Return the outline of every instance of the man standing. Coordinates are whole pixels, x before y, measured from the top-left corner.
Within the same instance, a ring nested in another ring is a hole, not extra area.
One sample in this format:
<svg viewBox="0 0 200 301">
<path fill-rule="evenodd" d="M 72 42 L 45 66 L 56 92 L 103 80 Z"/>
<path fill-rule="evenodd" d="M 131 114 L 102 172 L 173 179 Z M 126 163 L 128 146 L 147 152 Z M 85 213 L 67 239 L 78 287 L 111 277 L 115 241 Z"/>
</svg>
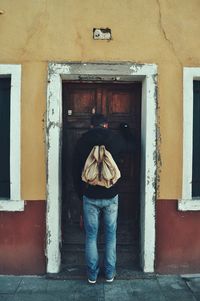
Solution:
<svg viewBox="0 0 200 301">
<path fill-rule="evenodd" d="M 75 150 L 73 172 L 74 182 L 75 188 L 80 198 L 83 202 L 83 217 L 86 236 L 85 247 L 85 252 L 87 268 L 88 282 L 92 284 L 96 283 L 99 271 L 99 259 L 97 245 L 97 238 L 99 226 L 99 216 L 102 211 L 103 215 L 105 236 L 105 243 L 104 266 L 105 277 L 107 282 L 112 282 L 114 279 L 116 271 L 116 234 L 117 226 L 118 204 L 118 191 L 119 181 L 109 188 L 97 185 L 89 185 L 81 180 L 81 175 L 87 158 L 94 146 L 99 145 L 99 146 L 104 145 L 106 149 L 110 152 L 115 162 L 118 164 L 119 162 L 121 152 L 133 150 L 133 142 L 128 125 L 124 123 L 120 125 L 122 136 L 115 133 L 108 128 L 108 123 L 103 114 L 94 114 L 91 119 L 91 129 L 82 136 L 77 143 Z"/>
</svg>

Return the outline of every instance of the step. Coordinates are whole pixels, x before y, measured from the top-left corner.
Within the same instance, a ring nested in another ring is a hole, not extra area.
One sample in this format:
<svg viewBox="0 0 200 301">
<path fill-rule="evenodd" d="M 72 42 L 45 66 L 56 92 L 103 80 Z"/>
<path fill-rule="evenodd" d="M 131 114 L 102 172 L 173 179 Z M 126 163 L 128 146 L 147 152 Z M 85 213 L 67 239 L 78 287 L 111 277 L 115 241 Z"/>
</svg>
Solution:
<svg viewBox="0 0 200 301">
<path fill-rule="evenodd" d="M 74 280 L 81 279 L 86 279 L 86 266 L 84 265 L 79 265 L 75 266 L 69 265 L 62 265 L 61 267 L 61 271 L 57 274 L 47 274 L 47 278 L 52 279 L 64 280 L 68 279 L 72 280 L 73 278 Z M 156 275 L 153 273 L 144 273 L 139 267 L 135 267 L 126 266 L 122 267 L 117 267 L 117 273 L 116 278 L 117 280 L 122 279 L 122 280 L 139 279 L 155 279 Z M 98 278 L 98 282 L 105 282 L 105 277 L 103 267 L 100 271 Z"/>
</svg>

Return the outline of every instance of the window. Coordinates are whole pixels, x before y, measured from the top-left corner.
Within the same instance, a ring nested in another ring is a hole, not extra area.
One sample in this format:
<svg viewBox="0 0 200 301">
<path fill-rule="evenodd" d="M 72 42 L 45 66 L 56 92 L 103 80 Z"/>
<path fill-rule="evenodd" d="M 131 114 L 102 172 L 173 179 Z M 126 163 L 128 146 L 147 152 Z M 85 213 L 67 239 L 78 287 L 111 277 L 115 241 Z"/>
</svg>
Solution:
<svg viewBox="0 0 200 301">
<path fill-rule="evenodd" d="M 20 108 L 21 92 L 21 65 L 0 65 L 0 143 L 1 141 L 0 156 L 0 211 L 20 211 L 24 210 L 24 203 L 21 199 L 21 191 L 20 187 L 21 177 L 20 171 L 21 163 L 20 153 L 21 149 L 20 134 L 21 129 L 20 120 L 20 114 L 21 106 Z"/>
<path fill-rule="evenodd" d="M 194 94 L 193 101 L 193 157 L 192 176 L 192 197 L 196 197 L 200 198 L 200 81 L 195 80 L 193 83 L 193 90 Z"/>
<path fill-rule="evenodd" d="M 1 144 L 0 151 L 0 167 L 1 165 L 0 172 L 0 198 L 10 199 L 10 86 L 11 82 L 10 78 L 0 78 L 0 140 Z"/>
<path fill-rule="evenodd" d="M 200 210 L 200 146 L 200 68 L 186 67 L 188 68 L 184 68 L 183 87 L 183 171 L 182 194 L 182 198 L 179 202 L 179 210 L 187 211 L 188 210 Z"/>
</svg>

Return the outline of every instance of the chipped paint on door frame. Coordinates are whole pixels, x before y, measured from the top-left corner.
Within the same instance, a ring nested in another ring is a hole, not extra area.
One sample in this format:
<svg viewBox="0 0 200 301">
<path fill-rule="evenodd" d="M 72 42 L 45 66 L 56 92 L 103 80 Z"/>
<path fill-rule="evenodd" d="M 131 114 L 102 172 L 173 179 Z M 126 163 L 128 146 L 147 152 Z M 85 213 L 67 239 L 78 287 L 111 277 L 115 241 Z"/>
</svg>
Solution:
<svg viewBox="0 0 200 301">
<path fill-rule="evenodd" d="M 141 145 L 141 207 L 140 227 L 141 231 L 141 265 L 144 272 L 154 272 L 155 250 L 155 211 L 156 189 L 157 153 L 156 132 L 157 82 L 157 66 L 153 64 L 120 63 L 65 63 L 49 62 L 48 67 L 47 109 L 46 139 L 47 141 L 47 217 L 46 221 L 47 231 L 46 251 L 47 261 L 47 273 L 59 273 L 61 264 L 61 255 L 60 251 L 61 241 L 61 160 L 62 130 L 62 80 L 78 80 L 76 81 L 85 80 L 95 81 L 99 80 L 103 82 L 110 81 L 118 81 L 129 82 L 138 81 L 142 82 Z"/>
</svg>

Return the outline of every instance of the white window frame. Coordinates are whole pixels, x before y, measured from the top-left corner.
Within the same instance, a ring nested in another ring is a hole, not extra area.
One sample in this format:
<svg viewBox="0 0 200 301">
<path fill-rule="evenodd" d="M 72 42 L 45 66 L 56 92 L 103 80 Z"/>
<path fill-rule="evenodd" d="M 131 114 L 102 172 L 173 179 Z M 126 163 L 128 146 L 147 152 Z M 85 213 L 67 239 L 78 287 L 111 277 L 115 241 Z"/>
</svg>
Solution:
<svg viewBox="0 0 200 301">
<path fill-rule="evenodd" d="M 21 65 L 5 64 L 0 64 L 0 77 L 8 77 L 11 79 L 10 102 L 10 199 L 4 199 L 0 198 L 0 211 L 24 211 L 24 201 L 21 200 L 21 139 Z"/>
<path fill-rule="evenodd" d="M 192 175 L 193 153 L 193 80 L 200 80 L 200 67 L 185 67 L 183 70 L 183 164 L 182 187 L 182 197 L 178 203 L 178 209 L 182 211 L 196 211 L 200 210 L 200 198 L 192 197 Z"/>
</svg>

